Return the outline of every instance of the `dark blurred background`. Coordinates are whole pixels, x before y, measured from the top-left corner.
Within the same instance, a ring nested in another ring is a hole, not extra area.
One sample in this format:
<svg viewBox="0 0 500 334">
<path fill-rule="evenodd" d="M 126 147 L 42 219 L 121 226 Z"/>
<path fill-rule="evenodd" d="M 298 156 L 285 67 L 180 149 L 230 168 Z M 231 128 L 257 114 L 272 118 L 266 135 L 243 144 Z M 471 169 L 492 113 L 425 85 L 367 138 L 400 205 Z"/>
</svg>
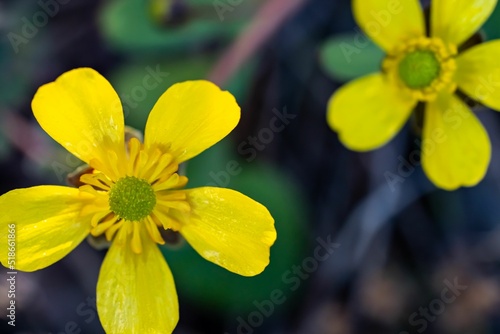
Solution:
<svg viewBox="0 0 500 334">
<path fill-rule="evenodd" d="M 143 131 L 148 114 L 160 94 L 173 83 L 185 80 L 208 78 L 234 94 L 242 108 L 242 121 L 230 136 L 187 164 L 188 187 L 214 185 L 236 189 L 265 204 L 276 219 L 278 239 L 271 252 L 271 264 L 259 277 L 242 278 L 203 260 L 183 241 L 162 248 L 175 278 L 180 302 L 180 321 L 174 333 L 311 333 L 315 334 L 382 333 L 406 334 L 413 333 L 475 334 L 500 333 L 500 137 L 500 115 L 484 108 L 476 109 L 492 140 L 493 156 L 487 176 L 477 187 L 450 192 L 437 189 L 427 180 L 419 165 L 408 166 L 405 162 L 419 147 L 410 123 L 387 146 L 369 153 L 355 153 L 344 148 L 326 124 L 326 104 L 333 91 L 348 80 L 377 69 L 382 56 L 379 50 L 369 45 L 348 59 L 339 52 L 339 42 L 352 42 L 359 32 L 352 17 L 350 1 L 346 0 L 39 0 L 0 1 L 0 179 L 0 194 L 16 188 L 45 184 L 65 184 L 65 175 L 78 167 L 78 162 L 42 131 L 31 113 L 30 102 L 37 88 L 74 67 L 93 67 L 109 79 L 123 100 L 126 124 Z M 103 333 L 95 309 L 96 281 L 105 250 L 95 250 L 85 241 L 67 257 L 46 269 L 17 275 L 16 327 L 9 326 L 2 314 L 0 333 Z M 500 38 L 500 11 L 498 7 L 481 33 L 485 39 Z M 0 270 L 0 308 L 4 314 L 7 304 L 6 269 Z M 142 79 L 151 72 L 158 73 L 156 89 L 145 89 Z M 388 173 L 401 176 L 400 182 L 392 183 L 387 178 Z"/>
</svg>

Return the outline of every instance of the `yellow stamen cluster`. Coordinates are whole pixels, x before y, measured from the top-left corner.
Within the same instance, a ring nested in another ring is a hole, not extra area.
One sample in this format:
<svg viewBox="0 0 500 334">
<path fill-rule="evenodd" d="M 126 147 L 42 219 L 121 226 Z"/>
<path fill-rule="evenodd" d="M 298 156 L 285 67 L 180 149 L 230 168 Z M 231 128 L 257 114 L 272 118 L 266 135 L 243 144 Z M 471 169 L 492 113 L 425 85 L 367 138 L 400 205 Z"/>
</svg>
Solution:
<svg viewBox="0 0 500 334">
<path fill-rule="evenodd" d="M 387 74 L 389 78 L 402 88 L 407 91 L 420 101 L 431 101 L 435 99 L 439 91 L 446 89 L 453 93 L 456 89 L 456 85 L 453 81 L 453 76 L 456 69 L 456 63 L 454 58 L 457 53 L 457 48 L 453 45 L 448 45 L 438 38 L 432 38 L 420 37 L 401 44 L 394 50 L 388 53 L 382 64 L 383 71 Z"/>
<path fill-rule="evenodd" d="M 131 248 L 136 254 L 142 251 L 141 239 L 145 229 L 152 240 L 160 245 L 165 243 L 158 228 L 179 230 L 180 224 L 175 217 L 180 213 L 190 212 L 191 208 L 186 199 L 186 194 L 176 189 L 184 187 L 189 179 L 178 174 L 178 165 L 170 153 L 164 153 L 158 148 L 147 148 L 134 137 L 128 143 L 128 149 L 125 161 L 118 164 L 118 157 L 114 151 L 108 151 L 108 160 L 105 164 L 98 160 L 91 161 L 90 165 L 94 168 L 93 172 L 81 176 L 80 181 L 85 184 L 79 188 L 82 192 L 92 194 L 95 198 L 92 204 L 84 208 L 82 214 L 92 214 L 90 234 L 96 237 L 103 234 L 110 242 L 121 227 L 128 233 L 121 233 L 125 238 L 131 236 Z M 126 239 L 118 242 L 126 242 Z"/>
</svg>

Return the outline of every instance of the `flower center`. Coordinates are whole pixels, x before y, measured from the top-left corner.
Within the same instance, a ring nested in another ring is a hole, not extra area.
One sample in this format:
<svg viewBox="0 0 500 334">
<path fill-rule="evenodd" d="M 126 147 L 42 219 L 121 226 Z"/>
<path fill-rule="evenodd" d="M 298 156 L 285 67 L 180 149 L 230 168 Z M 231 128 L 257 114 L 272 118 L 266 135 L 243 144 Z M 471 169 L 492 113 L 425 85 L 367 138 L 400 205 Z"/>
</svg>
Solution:
<svg viewBox="0 0 500 334">
<path fill-rule="evenodd" d="M 420 101 L 429 101 L 434 100 L 439 92 L 444 89 L 448 89 L 451 93 L 456 89 L 456 85 L 453 81 L 453 76 L 455 71 L 456 65 L 454 57 L 457 53 L 456 47 L 452 45 L 446 45 L 441 39 L 433 38 L 420 37 L 401 44 L 394 50 L 388 54 L 384 61 L 382 67 L 387 76 L 403 89 L 407 91 Z"/>
<path fill-rule="evenodd" d="M 111 211 L 120 217 L 128 221 L 139 221 L 147 217 L 152 212 L 156 202 L 156 195 L 151 185 L 145 180 L 131 176 L 127 176 L 118 180 L 111 188 L 109 192 L 109 203 Z"/>
<path fill-rule="evenodd" d="M 104 234 L 107 241 L 111 242 L 115 237 L 120 238 L 121 242 L 130 242 L 131 249 L 137 254 L 141 253 L 143 240 L 147 236 L 157 244 L 166 243 L 159 230 L 169 230 L 180 231 L 181 224 L 176 216 L 191 212 L 191 206 L 188 200 L 186 192 L 179 190 L 185 186 L 188 181 L 187 177 L 178 174 L 178 165 L 172 154 L 163 151 L 155 147 L 145 148 L 135 136 L 128 141 L 127 159 L 123 161 L 118 161 L 116 153 L 108 150 L 108 160 L 105 164 L 96 159 L 91 161 L 92 168 L 82 174 L 79 181 L 83 184 L 79 188 L 83 196 L 90 196 L 94 199 L 87 205 L 82 208 L 82 215 L 92 215 L 90 233 L 94 238 Z"/>
<path fill-rule="evenodd" d="M 424 88 L 430 86 L 433 81 L 438 78 L 440 71 L 440 64 L 433 52 L 425 50 L 417 50 L 406 55 L 399 64 L 399 75 L 401 79 L 409 88 L 416 89 Z"/>
</svg>

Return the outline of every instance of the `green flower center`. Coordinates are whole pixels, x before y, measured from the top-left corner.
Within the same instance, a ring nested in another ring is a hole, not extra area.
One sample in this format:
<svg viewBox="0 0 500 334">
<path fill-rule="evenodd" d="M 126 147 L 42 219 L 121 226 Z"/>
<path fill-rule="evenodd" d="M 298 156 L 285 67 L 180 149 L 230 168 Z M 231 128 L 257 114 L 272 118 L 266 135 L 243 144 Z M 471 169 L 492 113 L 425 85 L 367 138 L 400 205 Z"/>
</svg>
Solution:
<svg viewBox="0 0 500 334">
<path fill-rule="evenodd" d="M 147 217 L 152 211 L 156 203 L 156 196 L 150 184 L 145 180 L 130 176 L 127 176 L 117 181 L 112 187 L 109 193 L 109 202 L 110 208 L 115 214 L 124 219 L 130 221 L 139 221 Z"/>
<path fill-rule="evenodd" d="M 421 89 L 430 86 L 433 81 L 439 77 L 441 68 L 440 63 L 432 51 L 417 50 L 406 55 L 399 64 L 399 75 L 401 79 L 409 88 L 416 89 Z"/>
</svg>

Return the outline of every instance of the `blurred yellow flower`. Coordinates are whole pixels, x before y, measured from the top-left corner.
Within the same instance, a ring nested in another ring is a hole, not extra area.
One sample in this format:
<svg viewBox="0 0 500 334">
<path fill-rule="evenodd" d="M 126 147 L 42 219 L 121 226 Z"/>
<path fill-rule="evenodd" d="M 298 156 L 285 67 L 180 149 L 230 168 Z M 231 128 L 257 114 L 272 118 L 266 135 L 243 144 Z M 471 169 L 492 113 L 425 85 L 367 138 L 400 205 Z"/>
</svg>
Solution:
<svg viewBox="0 0 500 334">
<path fill-rule="evenodd" d="M 69 253 L 89 234 L 95 236 L 104 235 L 112 243 L 100 270 L 97 288 L 97 309 L 103 328 L 109 333 L 171 333 L 179 319 L 177 295 L 171 272 L 157 245 L 165 243 L 158 229 L 177 230 L 202 257 L 239 275 L 250 276 L 260 274 L 269 263 L 270 248 L 276 238 L 273 218 L 265 207 L 240 193 L 229 189 L 207 187 L 181 190 L 189 180 L 177 173 L 179 164 L 195 156 L 225 137 L 239 122 L 240 109 L 232 95 L 207 81 L 189 81 L 173 85 L 160 97 L 150 114 L 146 125 L 144 144 L 135 138 L 125 143 L 123 114 L 119 97 L 107 80 L 91 68 L 80 68 L 65 73 L 56 80 L 41 87 L 34 96 L 32 106 L 35 117 L 45 131 L 70 152 L 93 168 L 93 172 L 85 174 L 79 179 L 84 185 L 77 189 L 63 186 L 40 186 L 10 191 L 0 197 L 0 209 L 3 213 L 0 219 L 1 239 L 7 238 L 6 228 L 9 224 L 16 223 L 16 270 L 34 271 L 51 265 Z M 6 267 L 8 254 L 2 245 L 0 253 L 0 260 Z"/>
<path fill-rule="evenodd" d="M 430 32 L 426 33 L 424 15 L 419 0 L 353 0 L 353 9 L 356 20 L 365 33 L 387 53 L 380 72 L 365 76 L 347 84 L 335 92 L 328 104 L 327 120 L 330 127 L 338 132 L 341 142 L 351 150 L 364 151 L 376 149 L 391 140 L 404 125 L 418 102 L 425 102 L 423 133 L 423 143 L 432 143 L 422 150 L 422 166 L 429 179 L 437 186 L 449 190 L 464 186 L 473 186 L 482 180 L 488 168 L 491 152 L 489 137 L 481 123 L 465 103 L 454 93 L 459 90 L 484 105 L 498 111 L 500 107 L 500 40 L 487 42 L 458 53 L 457 49 L 477 31 L 491 14 L 496 5 L 497 0 L 432 0 L 430 10 Z"/>
</svg>

